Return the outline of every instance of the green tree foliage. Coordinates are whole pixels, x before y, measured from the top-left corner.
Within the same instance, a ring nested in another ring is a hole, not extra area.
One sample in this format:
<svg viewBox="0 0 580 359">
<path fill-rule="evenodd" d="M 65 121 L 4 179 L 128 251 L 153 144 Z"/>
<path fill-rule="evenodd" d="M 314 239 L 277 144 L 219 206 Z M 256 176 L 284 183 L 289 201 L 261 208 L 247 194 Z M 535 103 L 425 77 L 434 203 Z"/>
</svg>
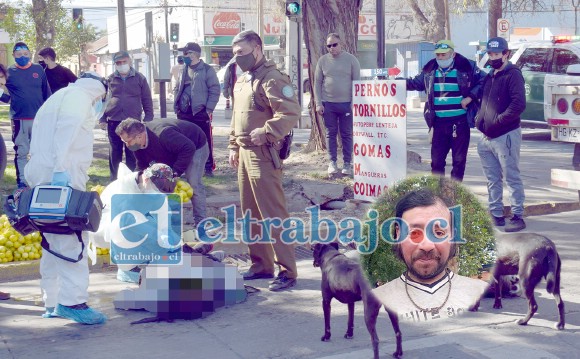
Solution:
<svg viewBox="0 0 580 359">
<path fill-rule="evenodd" d="M 53 47 L 59 58 L 63 59 L 80 54 L 83 50 L 85 45 L 97 39 L 97 32 L 95 27 L 85 22 L 82 28 L 78 29 L 72 19 L 72 15 L 61 6 L 62 0 L 33 0 L 32 5 L 21 0 L 8 4 L 2 4 L 6 14 L 0 24 L 14 41 L 25 41 L 33 53 L 47 46 Z"/>
<path fill-rule="evenodd" d="M 467 276 L 476 275 L 484 265 L 493 263 L 495 240 L 490 218 L 486 210 L 474 195 L 465 187 L 457 182 L 432 176 L 408 177 L 393 187 L 373 205 L 373 209 L 378 211 L 378 220 L 379 224 L 387 219 L 395 216 L 395 207 L 397 203 L 403 196 L 411 191 L 426 188 L 445 200 L 448 206 L 461 205 L 462 211 L 461 223 L 462 227 L 462 237 L 467 243 L 459 245 L 457 263 L 449 263 L 458 265 L 458 273 Z M 369 279 L 372 284 L 385 283 L 400 276 L 407 268 L 392 252 L 391 245 L 379 234 L 379 246 L 372 254 L 363 256 L 361 261 Z"/>
</svg>

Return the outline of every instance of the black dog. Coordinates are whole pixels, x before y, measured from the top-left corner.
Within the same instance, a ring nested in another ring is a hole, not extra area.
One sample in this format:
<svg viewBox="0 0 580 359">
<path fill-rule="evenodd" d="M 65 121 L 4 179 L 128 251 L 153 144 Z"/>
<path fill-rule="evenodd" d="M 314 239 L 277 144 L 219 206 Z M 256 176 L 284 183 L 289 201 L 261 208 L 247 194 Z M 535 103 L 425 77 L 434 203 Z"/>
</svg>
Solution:
<svg viewBox="0 0 580 359">
<path fill-rule="evenodd" d="M 544 276 L 547 282 L 546 291 L 554 295 L 559 312 L 559 321 L 555 324 L 558 330 L 564 329 L 565 321 L 564 304 L 560 295 L 560 279 L 561 261 L 554 244 L 549 238 L 533 233 L 516 233 L 502 236 L 496 240 L 497 258 L 492 274 L 496 285 L 500 276 L 517 274 L 524 293 L 529 303 L 528 311 L 526 317 L 517 321 L 518 325 L 526 325 L 535 313 L 538 307 L 534 295 L 534 289 Z M 501 309 L 501 285 L 495 292 L 494 309 Z"/>
<path fill-rule="evenodd" d="M 375 359 L 380 357 L 378 348 L 379 340 L 376 330 L 376 323 L 381 305 L 380 301 L 374 295 L 366 279 L 358 262 L 345 256 L 339 252 L 337 243 L 317 244 L 313 245 L 314 267 L 321 267 L 322 275 L 321 287 L 323 302 L 322 301 L 325 325 L 325 333 L 320 340 L 327 341 L 331 338 L 330 325 L 331 299 L 335 298 L 348 306 L 348 327 L 344 338 L 349 339 L 353 337 L 354 302 L 362 300 L 364 307 L 365 322 L 370 335 Z M 397 348 L 392 357 L 398 358 L 403 355 L 402 346 L 402 338 L 398 322 L 398 318 L 395 313 L 387 311 L 396 335 L 396 342 Z"/>
</svg>

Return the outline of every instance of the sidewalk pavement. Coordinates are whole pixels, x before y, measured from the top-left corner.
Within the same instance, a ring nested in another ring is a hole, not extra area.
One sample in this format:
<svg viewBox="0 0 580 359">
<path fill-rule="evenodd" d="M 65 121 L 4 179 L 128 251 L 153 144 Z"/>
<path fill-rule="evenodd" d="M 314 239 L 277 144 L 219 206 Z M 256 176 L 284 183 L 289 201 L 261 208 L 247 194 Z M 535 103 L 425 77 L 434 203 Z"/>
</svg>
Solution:
<svg viewBox="0 0 580 359">
<path fill-rule="evenodd" d="M 354 338 L 350 340 L 342 338 L 346 327 L 347 307 L 333 300 L 332 321 L 332 338 L 330 342 L 320 342 L 324 328 L 320 289 L 320 269 L 312 267 L 312 259 L 303 259 L 298 262 L 299 278 L 297 286 L 288 291 L 275 293 L 267 290 L 268 280 L 247 282 L 262 290 L 249 296 L 246 302 L 227 308 L 222 308 L 206 318 L 192 321 L 128 325 L 132 321 L 151 316 L 148 312 L 115 310 L 112 303 L 115 294 L 130 285 L 116 281 L 114 268 L 91 274 L 90 305 L 104 312 L 110 318 L 106 324 L 98 326 L 84 326 L 61 319 L 41 319 L 43 311 L 38 280 L 25 280 L 1 283 L 0 290 L 12 292 L 13 299 L 0 302 L 0 358 L 99 358 L 110 355 L 126 358 L 316 358 L 371 358 L 370 338 L 365 328 L 361 303 L 356 305 Z M 420 323 L 402 323 L 404 358 L 511 358 L 518 356 L 529 358 L 580 358 L 580 262 L 577 239 L 580 220 L 580 209 L 553 214 L 537 213 L 526 218 L 527 231 L 547 235 L 557 244 L 562 260 L 562 297 L 566 306 L 566 331 L 556 331 L 553 327 L 557 317 L 555 302 L 542 283 L 536 289 L 539 310 L 527 326 L 517 326 L 514 321 L 524 316 L 528 302 L 523 298 L 505 299 L 503 310 L 493 310 L 493 299 L 484 299 L 478 313 L 468 313 L 464 316 L 440 322 Z M 535 208 L 564 208 L 557 204 L 537 207 L 545 203 L 577 202 L 578 192 L 551 187 L 549 179 L 549 167 L 570 168 L 571 148 L 566 144 L 525 140 L 522 150 L 522 168 L 527 194 L 526 203 Z M 417 152 L 425 162 L 430 158 L 426 129 L 419 111 L 409 111 L 408 132 L 409 150 Z M 486 187 L 476 150 L 477 134 L 473 130 L 465 182 L 482 200 L 486 201 Z M 382 312 L 377 325 L 381 343 L 381 358 L 388 358 L 394 350 L 394 335 L 387 316 Z M 295 143 L 307 142 L 308 130 L 296 130 Z M 428 164 L 423 163 L 409 172 L 429 171 Z M 214 119 L 219 126 L 219 114 L 217 110 Z M 224 115 L 222 122 L 228 123 Z"/>
</svg>

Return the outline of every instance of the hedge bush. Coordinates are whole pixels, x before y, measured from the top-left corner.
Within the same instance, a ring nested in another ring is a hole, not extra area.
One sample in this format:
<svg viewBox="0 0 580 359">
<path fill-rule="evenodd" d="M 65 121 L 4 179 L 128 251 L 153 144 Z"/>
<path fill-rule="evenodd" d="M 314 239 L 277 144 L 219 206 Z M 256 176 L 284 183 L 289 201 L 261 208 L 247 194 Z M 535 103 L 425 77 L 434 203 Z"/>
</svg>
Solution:
<svg viewBox="0 0 580 359">
<path fill-rule="evenodd" d="M 426 188 L 445 200 L 451 206 L 462 205 L 462 236 L 467 242 L 458 246 L 458 256 L 456 262 L 459 268 L 458 273 L 465 276 L 471 276 L 479 274 L 483 266 L 493 263 L 495 242 L 491 220 L 487 211 L 473 194 L 464 186 L 458 182 L 443 178 L 430 176 L 410 177 L 394 185 L 373 204 L 372 209 L 378 210 L 378 223 L 395 216 L 395 207 L 397 203 L 403 196 L 411 191 Z M 371 283 L 375 285 L 387 282 L 400 276 L 406 269 L 406 265 L 394 255 L 391 249 L 392 244 L 385 241 L 379 233 L 379 243 L 376 251 L 370 254 L 361 256 L 361 262 Z M 368 233 L 368 228 L 364 226 Z"/>
</svg>

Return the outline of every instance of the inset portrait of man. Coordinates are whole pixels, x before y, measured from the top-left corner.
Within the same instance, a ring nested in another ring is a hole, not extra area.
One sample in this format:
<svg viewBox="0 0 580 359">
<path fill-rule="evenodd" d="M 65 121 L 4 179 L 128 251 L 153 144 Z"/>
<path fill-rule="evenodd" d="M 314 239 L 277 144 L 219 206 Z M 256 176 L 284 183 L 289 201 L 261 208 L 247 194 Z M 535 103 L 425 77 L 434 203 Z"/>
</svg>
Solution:
<svg viewBox="0 0 580 359">
<path fill-rule="evenodd" d="M 394 215 L 398 220 L 394 223 L 389 254 L 382 260 L 399 261 L 403 264 L 388 273 L 388 282 L 375 288 L 374 292 L 383 305 L 397 313 L 400 319 L 415 322 L 428 322 L 432 320 L 456 317 L 475 306 L 488 286 L 487 282 L 477 278 L 477 272 L 484 264 L 491 263 L 493 252 L 493 239 L 490 218 L 482 207 L 478 216 L 482 237 L 477 239 L 471 236 L 472 231 L 466 231 L 465 215 L 472 215 L 474 209 L 469 206 L 467 212 L 461 202 L 467 199 L 475 201 L 475 207 L 481 206 L 473 196 L 457 182 L 443 179 L 433 179 L 430 175 L 427 180 L 431 185 L 436 184 L 434 188 L 419 186 L 406 191 L 402 195 L 389 197 L 390 201 L 396 198 L 394 205 Z M 459 256 L 462 246 L 471 246 L 468 251 L 469 256 L 464 256 L 463 261 Z M 367 270 L 375 271 L 371 261 L 367 261 Z M 473 257 L 473 251 L 481 253 Z M 377 257 L 387 254 L 378 252 Z M 398 269 L 402 273 L 394 276 Z"/>
</svg>

